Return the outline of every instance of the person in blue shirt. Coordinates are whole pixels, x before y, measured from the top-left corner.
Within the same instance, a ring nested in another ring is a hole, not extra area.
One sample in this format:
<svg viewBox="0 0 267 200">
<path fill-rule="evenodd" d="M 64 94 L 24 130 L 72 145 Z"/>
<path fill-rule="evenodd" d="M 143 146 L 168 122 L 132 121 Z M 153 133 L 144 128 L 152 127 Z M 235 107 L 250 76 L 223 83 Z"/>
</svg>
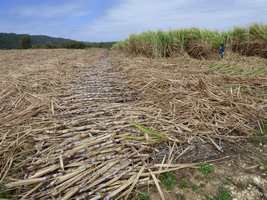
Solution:
<svg viewBox="0 0 267 200">
<path fill-rule="evenodd" d="M 219 52 L 220 58 L 224 58 L 225 51 L 225 47 L 223 43 L 221 43 L 219 48 Z"/>
</svg>

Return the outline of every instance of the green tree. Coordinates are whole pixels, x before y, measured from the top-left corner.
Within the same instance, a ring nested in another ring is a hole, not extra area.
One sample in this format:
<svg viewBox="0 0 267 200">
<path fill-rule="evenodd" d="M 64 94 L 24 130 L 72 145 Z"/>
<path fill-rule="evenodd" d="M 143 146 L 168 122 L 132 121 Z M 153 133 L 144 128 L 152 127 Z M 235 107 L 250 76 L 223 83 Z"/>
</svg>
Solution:
<svg viewBox="0 0 267 200">
<path fill-rule="evenodd" d="M 21 43 L 21 48 L 24 49 L 28 49 L 32 47 L 32 44 L 30 36 L 23 36 L 20 41 Z"/>
<path fill-rule="evenodd" d="M 86 46 L 83 42 L 73 41 L 68 41 L 70 42 L 65 42 L 62 46 L 63 48 L 72 49 L 82 49 L 86 48 Z"/>
</svg>

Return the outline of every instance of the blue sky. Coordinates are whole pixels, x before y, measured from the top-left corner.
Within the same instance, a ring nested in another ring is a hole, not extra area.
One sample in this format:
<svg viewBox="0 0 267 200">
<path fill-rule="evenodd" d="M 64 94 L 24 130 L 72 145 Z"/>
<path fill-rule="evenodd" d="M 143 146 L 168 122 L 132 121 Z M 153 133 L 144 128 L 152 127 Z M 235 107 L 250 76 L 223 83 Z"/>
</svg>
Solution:
<svg viewBox="0 0 267 200">
<path fill-rule="evenodd" d="M 260 23 L 267 23 L 267 0 L 169 0 L 0 0 L 0 32 L 9 32 L 35 34 L 41 34 L 87 41 L 111 41 L 125 39 L 129 34 L 152 30 L 162 29 L 165 30 L 179 28 L 194 27 L 198 27 L 222 30 L 228 29 L 236 25 L 248 25 L 255 22 Z"/>
</svg>

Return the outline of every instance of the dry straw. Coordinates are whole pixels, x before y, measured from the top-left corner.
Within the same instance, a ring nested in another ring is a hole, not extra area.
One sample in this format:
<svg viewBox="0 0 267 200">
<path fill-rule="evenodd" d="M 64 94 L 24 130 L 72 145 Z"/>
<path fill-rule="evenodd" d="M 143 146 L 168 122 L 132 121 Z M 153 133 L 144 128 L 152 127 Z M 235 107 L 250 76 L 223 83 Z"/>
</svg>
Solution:
<svg viewBox="0 0 267 200">
<path fill-rule="evenodd" d="M 1 90 L 3 94 L 0 100 L 4 106 L 0 116 L 4 123 L 0 122 L 1 138 L 0 142 L 1 170 L 1 178 L 7 188 L 13 190 L 18 189 L 18 196 L 27 199 L 116 199 L 130 198 L 135 188 L 151 184 L 156 185 L 162 200 L 164 195 L 157 175 L 170 171 L 175 171 L 187 168 L 194 168 L 200 163 L 192 161 L 210 159 L 214 154 L 205 152 L 198 152 L 196 160 L 194 147 L 201 147 L 205 144 L 211 146 L 212 152 L 225 151 L 222 144 L 234 143 L 248 137 L 257 130 L 259 121 L 266 119 L 267 105 L 266 99 L 267 81 L 265 74 L 247 75 L 236 75 L 213 71 L 209 66 L 214 63 L 198 61 L 185 57 L 179 60 L 151 60 L 147 58 L 126 58 L 116 54 L 109 58 L 103 51 L 82 51 L 77 53 L 77 60 L 82 62 L 81 58 L 87 58 L 86 63 L 94 63 L 93 66 L 82 65 L 78 67 L 71 64 L 63 68 L 59 65 L 57 73 L 53 70 L 45 75 L 45 83 L 49 85 L 48 91 L 38 95 L 29 86 L 25 86 L 26 80 L 8 83 L 10 90 Z M 70 59 L 70 53 L 57 50 L 55 54 L 67 56 L 60 62 Z M 16 169 L 22 169 L 21 173 L 15 174 Z M 40 79 L 39 74 L 35 80 Z M 6 76 L 1 78 L 6 81 Z M 28 71 L 22 71 L 27 75 Z"/>
</svg>

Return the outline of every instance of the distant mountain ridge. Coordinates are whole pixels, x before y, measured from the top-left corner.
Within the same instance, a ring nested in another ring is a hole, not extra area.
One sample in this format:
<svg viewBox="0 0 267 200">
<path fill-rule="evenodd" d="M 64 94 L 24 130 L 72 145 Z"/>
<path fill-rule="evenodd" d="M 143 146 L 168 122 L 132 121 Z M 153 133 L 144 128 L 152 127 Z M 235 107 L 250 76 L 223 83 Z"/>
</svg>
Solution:
<svg viewBox="0 0 267 200">
<path fill-rule="evenodd" d="M 72 40 L 63 38 L 52 37 L 44 35 L 31 35 L 25 34 L 7 33 L 0 33 L 0 49 L 17 49 L 21 48 L 21 43 L 20 45 L 21 38 L 25 36 L 29 36 L 31 39 L 32 46 L 44 46 L 49 44 L 58 45 L 66 43 L 75 41 L 76 40 Z"/>
</svg>

